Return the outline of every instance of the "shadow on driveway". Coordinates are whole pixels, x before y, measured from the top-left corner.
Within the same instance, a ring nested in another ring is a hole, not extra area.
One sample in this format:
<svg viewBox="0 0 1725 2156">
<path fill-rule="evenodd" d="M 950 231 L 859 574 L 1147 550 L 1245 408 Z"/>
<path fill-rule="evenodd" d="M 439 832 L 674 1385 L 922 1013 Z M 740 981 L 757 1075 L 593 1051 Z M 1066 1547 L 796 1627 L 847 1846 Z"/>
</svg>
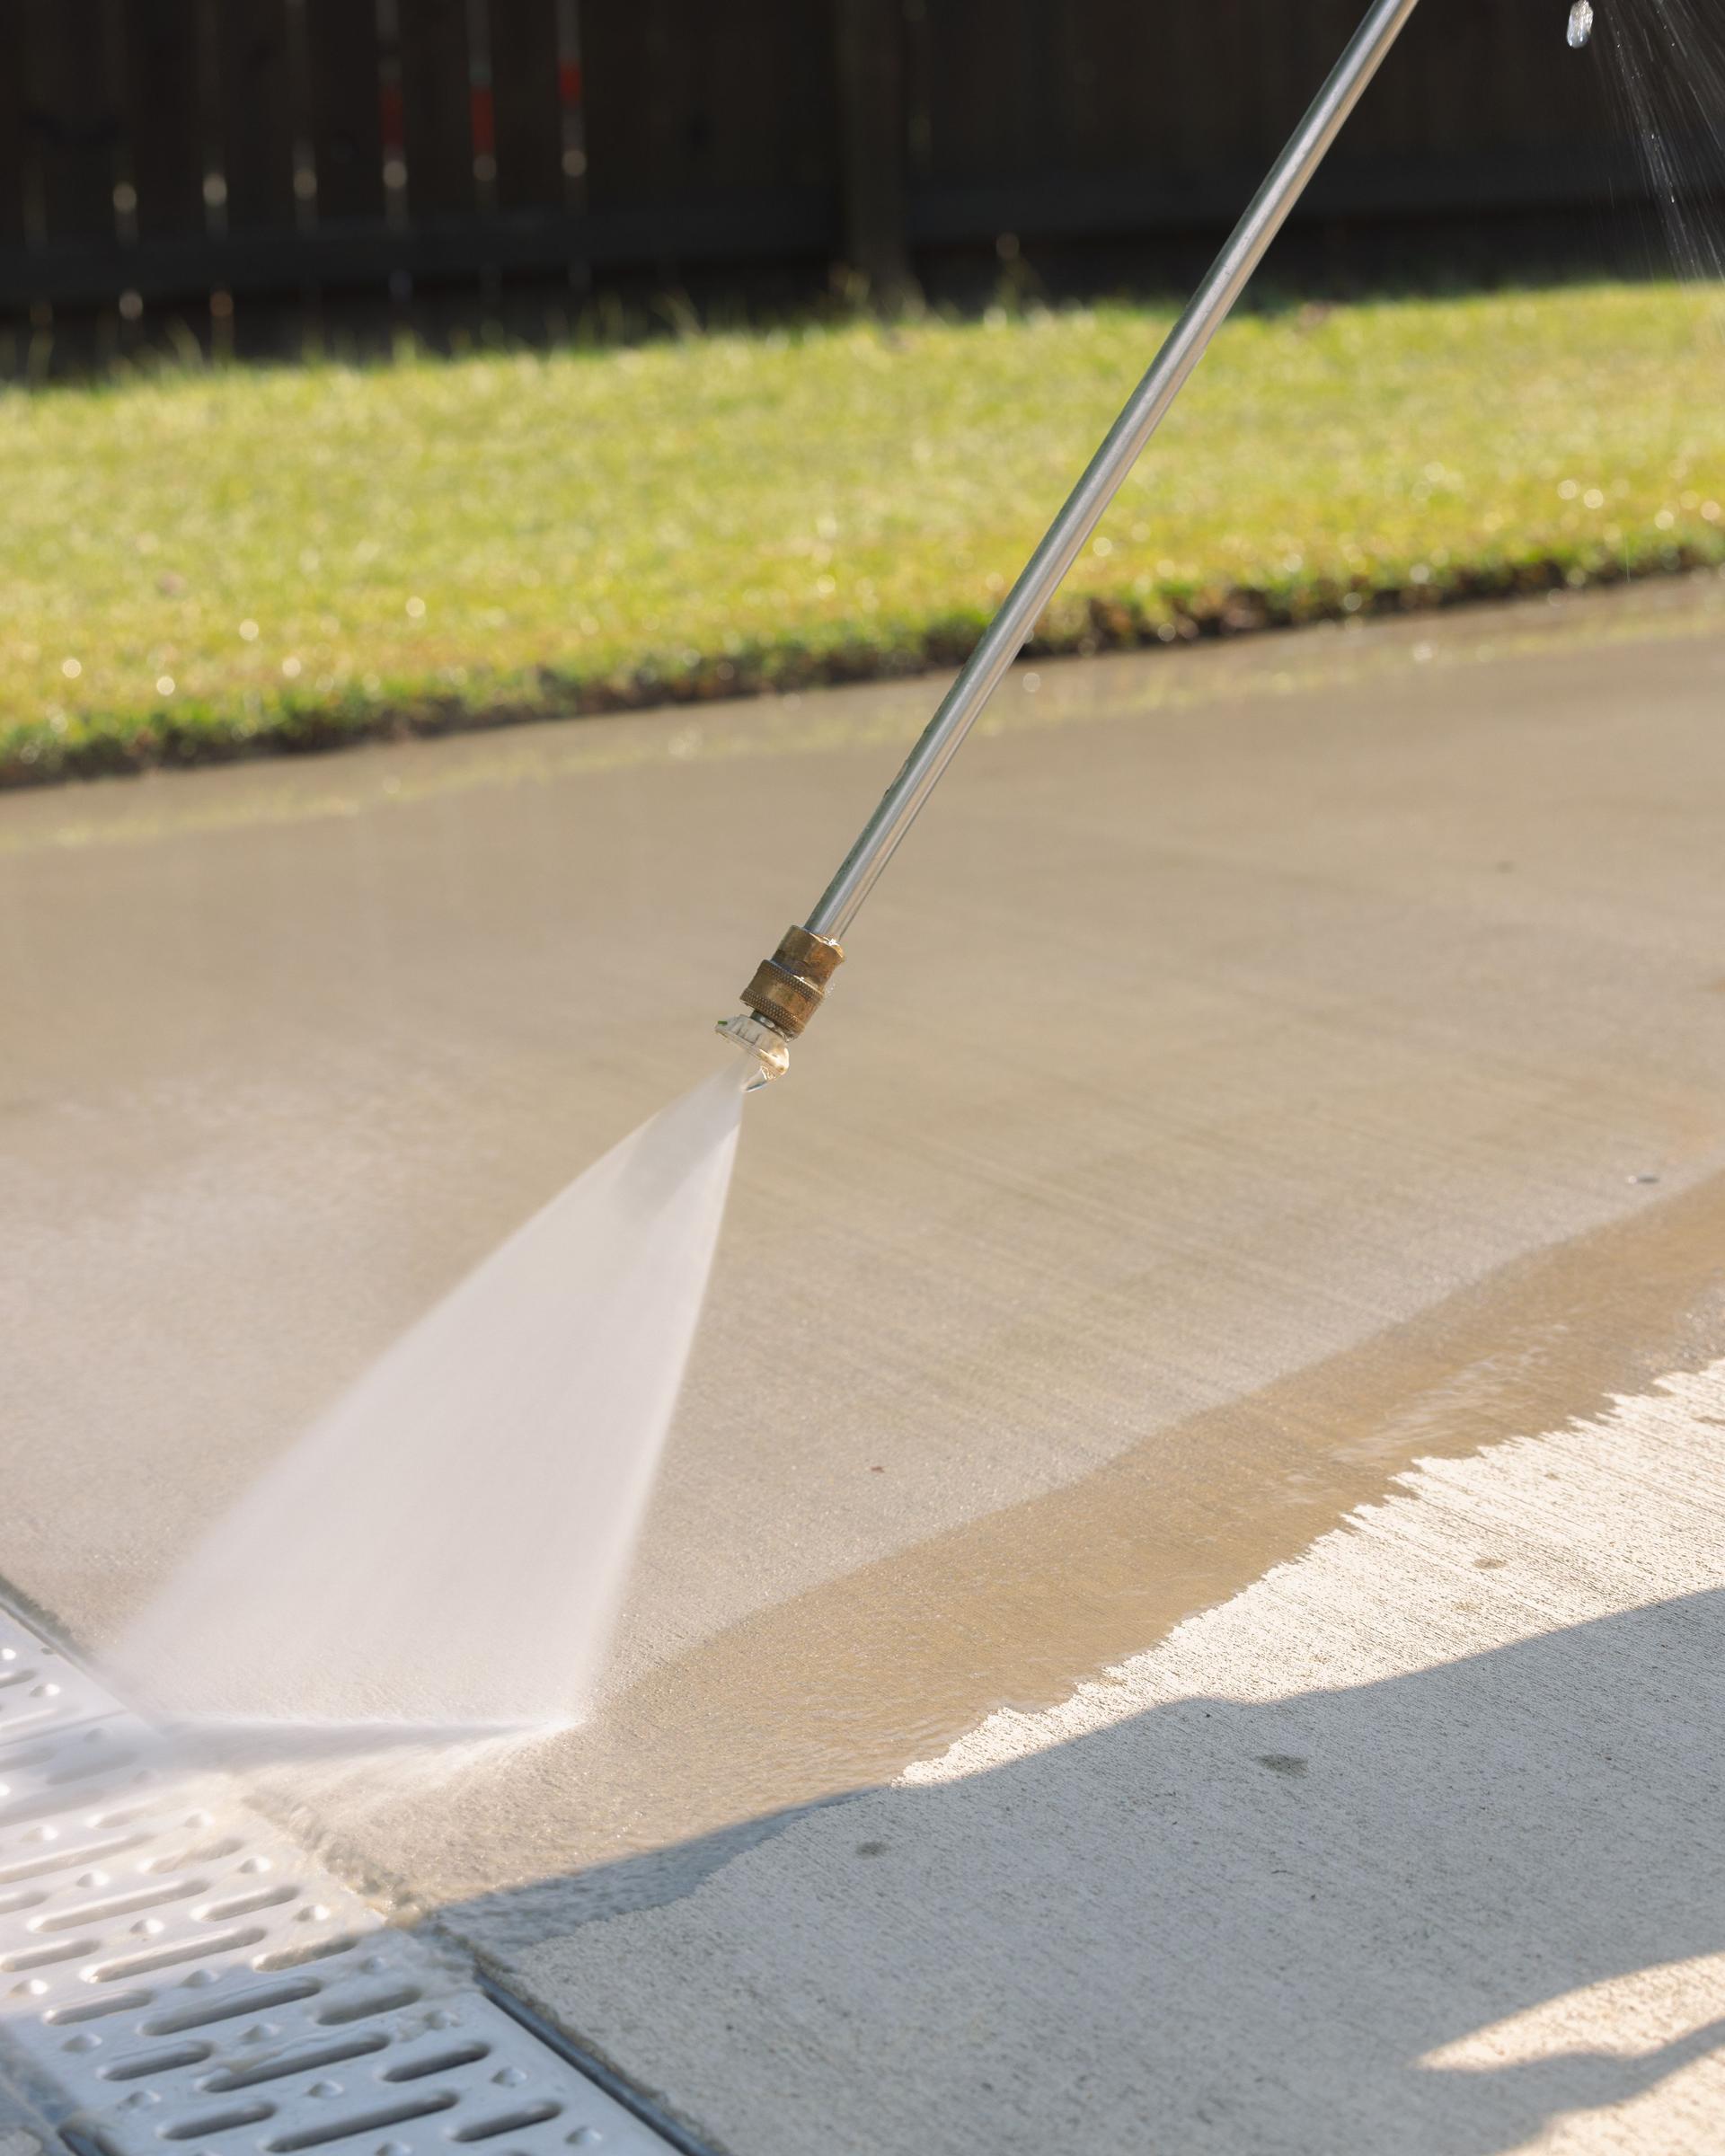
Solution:
<svg viewBox="0 0 1725 2156">
<path fill-rule="evenodd" d="M 1558 2115 L 1618 2105 L 1725 2045 L 1725 1970 L 1668 1974 L 1631 2001 L 1572 2001 L 1488 2059 L 1432 2063 L 1444 2046 L 1585 1988 L 1724 1950 L 1725 1594 L 1705 1593 L 1649 1605 L 1392 1680 L 1253 1703 L 1186 1698 L 960 1780 L 875 1789 L 762 1819 L 663 1851 L 467 1902 L 439 1919 L 612 2062 L 723 2144 L 760 2156 L 813 2148 L 913 2151 L 1399 2152 L 1401 2156 L 1493 2156 L 1533 2143 Z"/>
</svg>

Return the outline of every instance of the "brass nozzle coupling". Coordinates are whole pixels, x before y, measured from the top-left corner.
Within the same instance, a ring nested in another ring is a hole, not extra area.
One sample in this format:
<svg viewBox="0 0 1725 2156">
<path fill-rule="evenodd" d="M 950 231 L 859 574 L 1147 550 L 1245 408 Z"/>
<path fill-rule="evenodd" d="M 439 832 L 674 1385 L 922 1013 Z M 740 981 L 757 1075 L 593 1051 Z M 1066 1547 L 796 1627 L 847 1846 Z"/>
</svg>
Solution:
<svg viewBox="0 0 1725 2156">
<path fill-rule="evenodd" d="M 760 1072 L 749 1090 L 783 1074 L 788 1067 L 788 1044 L 801 1034 L 824 998 L 826 988 L 845 954 L 837 942 L 796 925 L 787 931 L 772 957 L 762 961 L 742 994 L 746 1011 L 719 1023 L 718 1031 L 759 1059 Z"/>
<path fill-rule="evenodd" d="M 743 1004 L 788 1038 L 797 1038 L 818 1010 L 831 977 L 845 956 L 839 943 L 795 925 L 786 932 L 772 957 L 762 961 L 742 994 Z"/>
</svg>

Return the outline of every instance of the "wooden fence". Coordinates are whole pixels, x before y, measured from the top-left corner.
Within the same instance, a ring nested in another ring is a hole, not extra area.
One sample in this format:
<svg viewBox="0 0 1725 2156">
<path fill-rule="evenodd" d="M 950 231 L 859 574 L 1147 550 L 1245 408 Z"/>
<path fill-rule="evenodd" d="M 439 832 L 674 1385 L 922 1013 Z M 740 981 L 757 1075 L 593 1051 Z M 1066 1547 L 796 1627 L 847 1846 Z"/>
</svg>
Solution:
<svg viewBox="0 0 1725 2156">
<path fill-rule="evenodd" d="M 293 307 L 316 294 L 495 290 L 513 280 L 601 282 L 612 272 L 673 285 L 697 268 L 775 269 L 809 286 L 846 261 L 880 285 L 946 248 L 1110 236 L 1123 241 L 1223 225 L 1237 209 L 1362 11 L 1363 0 L 0 0 L 0 309 L 49 322 L 72 309 L 231 314 L 257 299 Z M 1603 93 L 1600 57 L 1564 49 L 1560 0 L 1427 0 L 1313 191 L 1318 214 L 1400 218 L 1597 203 L 1636 181 Z"/>
</svg>

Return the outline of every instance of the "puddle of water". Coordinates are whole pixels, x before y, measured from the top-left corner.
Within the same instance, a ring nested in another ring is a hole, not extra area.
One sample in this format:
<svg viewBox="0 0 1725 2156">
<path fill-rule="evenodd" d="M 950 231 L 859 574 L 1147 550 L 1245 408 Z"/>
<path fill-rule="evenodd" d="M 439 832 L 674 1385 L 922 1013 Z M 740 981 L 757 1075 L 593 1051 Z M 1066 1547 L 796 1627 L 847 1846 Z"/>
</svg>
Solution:
<svg viewBox="0 0 1725 2156">
<path fill-rule="evenodd" d="M 577 1718 L 596 1680 L 700 1312 L 733 1167 L 746 1072 L 730 1065 L 615 1147 L 516 1233 L 401 1340 L 253 1487 L 119 1643 L 112 1661 L 130 1687 L 172 1718 L 238 1718 L 252 1729 L 272 1719 L 296 1729 L 396 1721 L 430 1729 L 511 1730 Z"/>
</svg>

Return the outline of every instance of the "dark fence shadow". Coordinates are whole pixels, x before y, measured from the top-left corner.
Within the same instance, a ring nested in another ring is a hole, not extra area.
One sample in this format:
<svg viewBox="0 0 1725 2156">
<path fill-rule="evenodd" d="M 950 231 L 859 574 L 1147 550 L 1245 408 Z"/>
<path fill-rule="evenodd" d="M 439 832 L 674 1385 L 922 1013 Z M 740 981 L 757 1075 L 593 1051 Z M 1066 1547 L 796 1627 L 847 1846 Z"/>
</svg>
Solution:
<svg viewBox="0 0 1725 2156">
<path fill-rule="evenodd" d="M 508 1975 L 518 1948 L 535 1944 L 530 1984 L 629 2076 L 677 2091 L 716 2140 L 765 2151 L 862 2145 L 884 2151 L 1295 2152 L 1396 2151 L 1399 2156 L 1494 2156 L 1526 2144 L 1559 2114 L 1620 2103 L 1725 2043 L 1725 2019 L 1689 2020 L 1652 2048 L 1589 2040 L 1467 2067 L 1426 2063 L 1441 2047 L 1586 1985 L 1725 1949 L 1725 1840 L 1718 1799 L 1725 1763 L 1725 1593 L 1668 1600 L 1393 1680 L 1252 1703 L 1187 1698 L 953 1783 L 880 1789 L 761 1820 L 672 1850 L 470 1902 L 444 1919 Z M 721 2030 L 727 2081 L 757 2107 L 746 2144 L 737 2115 L 703 2116 L 702 2093 Z"/>
</svg>

